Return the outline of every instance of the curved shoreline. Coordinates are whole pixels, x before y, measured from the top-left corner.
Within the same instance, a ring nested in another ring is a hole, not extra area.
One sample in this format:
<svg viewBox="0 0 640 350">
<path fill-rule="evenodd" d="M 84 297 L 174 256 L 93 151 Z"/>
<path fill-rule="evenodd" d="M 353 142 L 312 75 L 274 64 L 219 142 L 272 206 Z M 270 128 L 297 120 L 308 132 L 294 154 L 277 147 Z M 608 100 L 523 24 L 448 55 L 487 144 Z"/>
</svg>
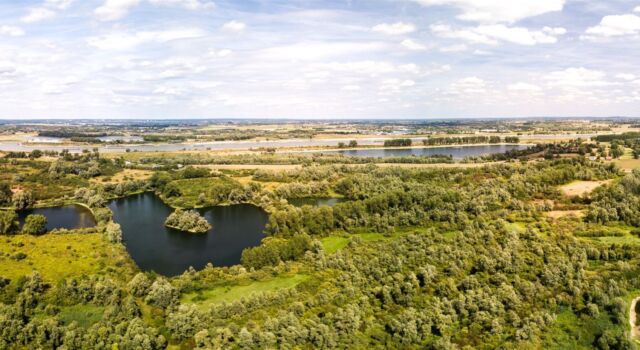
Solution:
<svg viewBox="0 0 640 350">
<path fill-rule="evenodd" d="M 165 227 L 173 229 L 179 231 L 192 234 L 196 234 L 200 235 L 201 234 L 206 234 L 210 229 L 211 231 L 212 227 L 205 231 L 186 230 L 182 229 L 172 225 L 165 224 Z"/>
</svg>

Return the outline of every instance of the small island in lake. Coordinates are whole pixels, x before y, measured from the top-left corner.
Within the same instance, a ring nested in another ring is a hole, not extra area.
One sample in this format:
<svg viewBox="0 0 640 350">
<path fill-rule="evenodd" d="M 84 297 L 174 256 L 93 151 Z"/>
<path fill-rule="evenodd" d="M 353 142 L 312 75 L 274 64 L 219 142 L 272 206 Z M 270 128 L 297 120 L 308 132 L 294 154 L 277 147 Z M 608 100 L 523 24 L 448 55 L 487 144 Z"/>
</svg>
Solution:
<svg viewBox="0 0 640 350">
<path fill-rule="evenodd" d="M 194 210 L 188 211 L 178 209 L 170 214 L 167 218 L 165 222 L 165 226 L 182 231 L 193 233 L 205 233 L 211 229 L 212 227 L 207 220 Z"/>
</svg>

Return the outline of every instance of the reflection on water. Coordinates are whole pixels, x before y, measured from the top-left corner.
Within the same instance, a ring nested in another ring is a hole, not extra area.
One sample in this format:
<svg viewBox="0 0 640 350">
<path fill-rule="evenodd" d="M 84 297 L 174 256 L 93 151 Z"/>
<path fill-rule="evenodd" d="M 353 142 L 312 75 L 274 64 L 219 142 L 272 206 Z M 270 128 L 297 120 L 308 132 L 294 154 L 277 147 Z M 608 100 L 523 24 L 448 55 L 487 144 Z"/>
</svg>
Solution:
<svg viewBox="0 0 640 350">
<path fill-rule="evenodd" d="M 340 153 L 348 156 L 363 157 L 391 157 L 414 156 L 420 156 L 449 155 L 456 159 L 462 159 L 466 157 L 480 156 L 489 154 L 504 153 L 511 150 L 522 150 L 528 148 L 528 145 L 477 145 L 473 146 L 455 146 L 419 148 L 395 148 L 373 149 L 363 149 L 347 150 L 327 151 L 321 153 Z"/>
<path fill-rule="evenodd" d="M 213 228 L 205 234 L 194 234 L 178 231 L 164 226 L 165 219 L 173 210 L 152 193 L 144 193 L 112 201 L 109 206 L 114 211 L 114 220 L 122 226 L 124 243 L 130 255 L 142 270 L 151 270 L 169 276 L 180 274 L 191 266 L 197 269 L 203 268 L 210 262 L 215 266 L 230 266 L 240 263 L 241 252 L 246 248 L 259 245 L 261 241 L 268 216 L 263 210 L 255 206 L 246 204 L 227 206 L 219 206 L 198 210 L 211 223 Z"/>
<path fill-rule="evenodd" d="M 17 212 L 21 226 L 23 225 L 27 216 L 31 214 L 37 214 L 44 215 L 47 219 L 47 224 L 46 226 L 48 231 L 55 229 L 74 229 L 92 227 L 96 225 L 95 219 L 89 210 L 83 206 L 75 205 L 68 206 L 47 208 L 42 208 L 23 210 Z"/>
</svg>

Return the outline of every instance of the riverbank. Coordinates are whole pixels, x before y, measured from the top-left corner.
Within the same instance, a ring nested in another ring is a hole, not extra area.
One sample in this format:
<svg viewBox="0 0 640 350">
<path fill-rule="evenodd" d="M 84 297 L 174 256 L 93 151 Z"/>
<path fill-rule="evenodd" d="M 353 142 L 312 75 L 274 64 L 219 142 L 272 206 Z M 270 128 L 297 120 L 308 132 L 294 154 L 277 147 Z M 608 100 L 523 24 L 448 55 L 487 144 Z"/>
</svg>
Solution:
<svg viewBox="0 0 640 350">
<path fill-rule="evenodd" d="M 179 231 L 191 234 L 195 234 L 200 235 L 205 234 L 212 228 L 210 228 L 207 230 L 202 231 L 198 231 L 194 229 L 186 229 L 186 230 L 173 225 L 167 224 L 165 222 L 165 227 Z"/>
</svg>

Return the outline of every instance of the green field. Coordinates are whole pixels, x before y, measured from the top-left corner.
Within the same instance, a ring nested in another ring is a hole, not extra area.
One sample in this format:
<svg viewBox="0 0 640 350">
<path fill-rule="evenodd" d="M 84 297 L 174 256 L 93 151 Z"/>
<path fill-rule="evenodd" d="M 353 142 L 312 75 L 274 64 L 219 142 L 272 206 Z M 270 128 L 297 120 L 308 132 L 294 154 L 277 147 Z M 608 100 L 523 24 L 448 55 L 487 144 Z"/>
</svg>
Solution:
<svg viewBox="0 0 640 350">
<path fill-rule="evenodd" d="M 210 177 L 206 178 L 184 179 L 171 182 L 180 190 L 181 196 L 166 198 L 166 202 L 175 207 L 188 208 L 210 206 L 220 204 L 224 204 L 223 198 L 227 198 L 229 193 L 234 190 L 238 190 L 242 189 L 242 185 L 238 182 L 228 177 Z M 199 198 L 200 194 L 205 194 L 205 202 L 199 202 Z"/>
<path fill-rule="evenodd" d="M 349 242 L 349 238 L 337 236 L 326 237 L 321 239 L 322 246 L 326 253 L 327 254 L 332 254 L 344 248 Z"/>
<path fill-rule="evenodd" d="M 101 234 L 86 234 L 75 233 L 71 234 L 47 234 L 42 236 L 20 235 L 0 237 L 0 276 L 13 280 L 37 270 L 46 281 L 55 282 L 65 278 L 90 274 L 111 272 L 124 277 L 132 275 L 134 268 L 124 247 L 108 243 Z"/>
<path fill-rule="evenodd" d="M 309 279 L 311 276 L 304 274 L 296 274 L 291 276 L 281 276 L 263 281 L 247 281 L 247 284 L 223 285 L 210 289 L 184 294 L 180 300 L 184 303 L 191 303 L 203 307 L 222 302 L 231 302 L 249 297 L 254 294 L 269 292 L 292 288 Z"/>
<path fill-rule="evenodd" d="M 73 305 L 75 306 L 66 307 L 62 308 L 59 315 L 60 320 L 65 324 L 69 324 L 74 321 L 77 322 L 80 327 L 87 328 L 101 320 L 103 316 L 105 308 L 100 306 L 88 305 Z"/>
</svg>

